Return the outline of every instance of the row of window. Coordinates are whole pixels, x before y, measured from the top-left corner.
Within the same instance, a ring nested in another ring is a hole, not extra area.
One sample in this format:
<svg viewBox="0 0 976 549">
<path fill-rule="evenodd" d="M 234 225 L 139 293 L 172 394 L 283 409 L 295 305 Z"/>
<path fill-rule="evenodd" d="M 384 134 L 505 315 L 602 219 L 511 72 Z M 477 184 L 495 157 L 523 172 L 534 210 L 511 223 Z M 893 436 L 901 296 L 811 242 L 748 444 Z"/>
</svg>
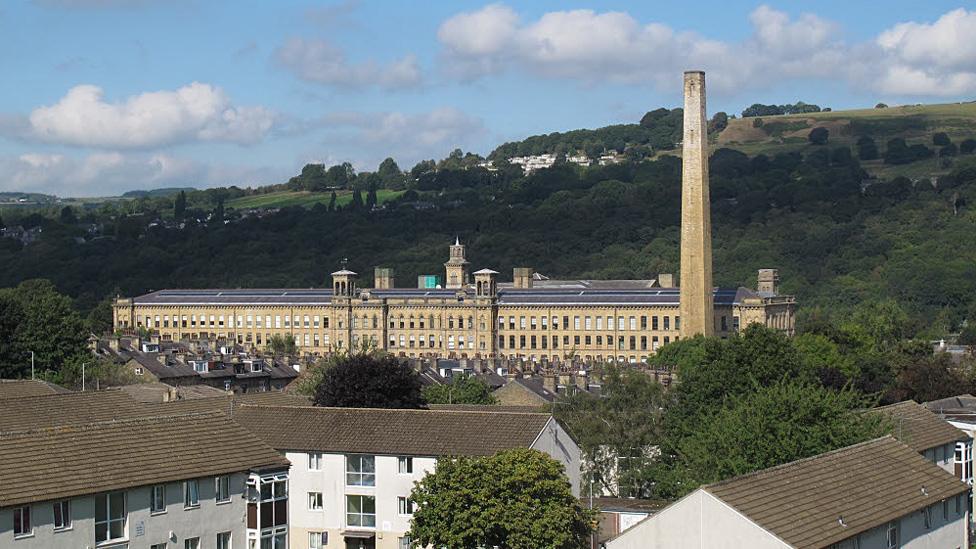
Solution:
<svg viewBox="0 0 976 549">
<path fill-rule="evenodd" d="M 627 330 L 634 331 L 648 329 L 648 315 L 623 317 L 606 316 L 604 321 L 604 316 L 572 316 L 572 330 L 602 331 L 606 325 L 606 330 Z M 518 316 L 518 328 L 522 330 L 549 329 L 549 316 L 538 317 L 538 324 L 536 316 Z M 672 316 L 650 316 L 650 322 L 651 330 L 671 330 L 672 326 Z M 560 316 L 551 316 L 551 326 L 553 330 L 570 329 L 570 317 L 566 315 L 561 317 L 562 321 L 560 326 Z M 507 329 L 516 330 L 516 316 L 507 316 Z M 501 331 L 506 328 L 506 317 L 498 316 L 498 327 Z M 680 330 L 680 316 L 673 316 L 673 330 Z"/>
<path fill-rule="evenodd" d="M 223 532 L 216 535 L 216 549 L 231 549 L 232 545 L 232 532 Z M 184 539 L 184 549 L 202 549 L 201 541 L 199 537 L 193 537 Z M 159 543 L 150 545 L 150 549 L 171 549 L 171 546 L 166 542 Z"/>
<path fill-rule="evenodd" d="M 512 335 L 498 335 L 498 349 L 549 349 L 551 340 L 551 349 L 559 349 L 560 336 L 540 336 Z M 605 349 L 628 350 L 640 350 L 645 351 L 649 349 L 647 336 L 617 336 L 615 347 L 613 335 L 607 334 Z M 572 346 L 577 347 L 592 347 L 595 338 L 595 347 L 604 347 L 604 339 L 602 335 L 593 336 L 587 335 L 583 336 L 575 335 L 572 339 Z M 656 351 L 661 343 L 658 336 L 650 336 L 650 350 Z M 562 342 L 564 349 L 570 346 L 571 336 L 562 336 Z M 670 336 L 663 336 L 663 345 L 671 342 Z M 675 341 L 679 340 L 679 336 L 675 336 Z"/>
<path fill-rule="evenodd" d="M 95 495 L 95 542 L 99 543 L 123 539 L 126 537 L 126 493 L 121 491 Z M 13 529 L 15 537 L 27 537 L 34 535 L 34 526 L 32 521 L 31 504 L 14 508 L 13 517 Z M 69 530 L 72 526 L 71 499 L 53 502 L 53 531 Z M 161 484 L 150 487 L 150 514 L 155 515 L 166 513 L 166 485 Z M 199 478 L 183 482 L 184 509 L 194 509 L 199 507 Z M 225 503 L 230 501 L 230 485 L 228 476 L 218 476 L 214 478 L 216 503 Z"/>
<path fill-rule="evenodd" d="M 444 348 L 445 339 L 444 336 L 426 335 L 417 336 L 413 335 L 407 336 L 403 334 L 398 335 L 390 334 L 388 342 L 391 349 L 399 347 L 402 348 Z M 448 350 L 459 349 L 475 349 L 475 336 L 470 336 L 460 335 L 456 336 L 452 334 L 446 337 L 446 345 Z M 485 350 L 485 343 L 483 337 L 479 341 L 479 348 Z"/>
<path fill-rule="evenodd" d="M 322 328 L 329 329 L 330 317 L 303 315 L 285 316 L 275 315 L 273 325 L 271 315 L 262 316 L 246 315 L 236 315 L 236 328 L 282 328 L 300 327 L 317 329 Z M 199 315 L 194 314 L 178 316 L 162 315 L 144 316 L 144 326 L 148 328 L 207 327 L 235 327 L 235 317 L 231 315 Z"/>
<path fill-rule="evenodd" d="M 375 527 L 375 497 L 363 495 L 347 495 L 347 523 L 351 526 L 362 526 Z M 324 511 L 324 498 L 322 492 L 307 492 L 308 511 Z M 398 515 L 409 516 L 413 514 L 415 507 L 413 500 L 406 496 L 398 496 L 397 500 L 398 506 Z"/>
</svg>

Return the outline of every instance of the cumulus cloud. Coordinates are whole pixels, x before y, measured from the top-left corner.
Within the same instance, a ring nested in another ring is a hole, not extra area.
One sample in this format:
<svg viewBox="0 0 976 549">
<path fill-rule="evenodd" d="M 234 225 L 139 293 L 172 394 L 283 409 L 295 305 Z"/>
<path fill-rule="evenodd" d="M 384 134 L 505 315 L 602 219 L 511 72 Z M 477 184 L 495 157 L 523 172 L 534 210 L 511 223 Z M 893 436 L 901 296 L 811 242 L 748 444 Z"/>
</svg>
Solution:
<svg viewBox="0 0 976 549">
<path fill-rule="evenodd" d="M 976 33 L 976 13 L 961 9 L 947 13 L 934 23 L 904 23 L 882 32 L 874 42 L 854 44 L 845 43 L 838 24 L 810 13 L 794 17 L 763 4 L 749 14 L 752 33 L 740 42 L 724 42 L 693 33 L 679 31 L 658 22 L 643 23 L 623 11 L 598 12 L 586 9 L 549 12 L 528 22 L 509 6 L 493 3 L 475 11 L 460 13 L 444 21 L 437 31 L 447 69 L 463 79 L 474 79 L 505 70 L 520 70 L 545 77 L 570 79 L 588 84 L 607 82 L 645 84 L 674 89 L 681 83 L 677 76 L 684 69 L 703 69 L 709 72 L 711 86 L 725 92 L 767 86 L 783 79 L 830 78 L 883 93 L 926 95 L 956 95 L 976 90 L 976 51 L 966 40 Z"/>
<path fill-rule="evenodd" d="M 453 107 L 443 107 L 420 113 L 382 112 L 374 113 L 352 112 L 338 112 L 329 114 L 315 121 L 314 125 L 326 132 L 324 142 L 330 157 L 351 160 L 358 168 L 373 170 L 380 161 L 388 156 L 392 156 L 405 167 L 423 158 L 443 157 L 446 151 L 458 148 L 469 150 L 483 147 L 488 133 L 481 119 L 467 114 Z"/>
<path fill-rule="evenodd" d="M 881 87 L 890 93 L 910 95 L 953 95 L 970 93 L 976 89 L 976 50 L 971 43 L 976 35 L 976 12 L 960 8 L 946 13 L 933 23 L 908 22 L 899 24 L 881 33 L 876 41 L 888 60 L 880 81 Z"/>
<path fill-rule="evenodd" d="M 53 193 L 62 196 L 99 196 L 116 195 L 129 190 L 176 186 L 251 185 L 281 182 L 289 174 L 267 168 L 242 165 L 214 165 L 165 154 L 125 154 L 113 151 L 95 153 L 79 157 L 57 153 L 27 153 L 16 156 L 0 157 L 0 191 L 28 191 Z"/>
<path fill-rule="evenodd" d="M 52 143 L 89 147 L 125 149 L 154 147 L 189 141 L 220 141 L 244 144 L 259 142 L 271 129 L 275 121 L 275 113 L 263 107 L 236 107 L 222 90 L 210 85 L 195 82 L 173 91 L 146 92 L 114 103 L 104 101 L 102 88 L 92 85 L 80 85 L 73 88 L 54 105 L 39 107 L 29 114 L 26 137 Z"/>
<path fill-rule="evenodd" d="M 386 64 L 369 61 L 357 64 L 349 62 L 341 49 L 326 40 L 308 40 L 296 37 L 289 40 L 274 53 L 277 62 L 300 78 L 307 81 L 340 87 L 359 88 L 376 86 L 387 89 L 408 88 L 418 86 L 422 81 L 421 69 L 415 56 L 411 54 Z"/>
</svg>

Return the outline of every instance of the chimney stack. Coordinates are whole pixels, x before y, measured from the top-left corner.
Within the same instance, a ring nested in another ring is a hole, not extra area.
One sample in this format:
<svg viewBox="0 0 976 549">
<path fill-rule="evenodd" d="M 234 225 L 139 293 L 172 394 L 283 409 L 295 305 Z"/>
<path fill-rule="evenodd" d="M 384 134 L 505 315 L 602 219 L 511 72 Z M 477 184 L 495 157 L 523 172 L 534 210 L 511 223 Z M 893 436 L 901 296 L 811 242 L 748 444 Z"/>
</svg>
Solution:
<svg viewBox="0 0 976 549">
<path fill-rule="evenodd" d="M 686 71 L 684 75 L 683 151 L 680 270 L 680 298 L 681 338 L 692 337 L 698 334 L 709 336 L 714 334 L 714 319 L 712 273 L 712 255 L 710 211 L 705 76 L 703 71 Z"/>
<path fill-rule="evenodd" d="M 393 289 L 395 285 L 394 269 L 390 268 L 375 267 L 374 272 L 374 289 Z"/>
<path fill-rule="evenodd" d="M 534 270 L 529 267 L 516 267 L 514 271 L 513 279 L 515 288 L 524 289 L 528 289 L 533 287 L 533 282 Z"/>
<path fill-rule="evenodd" d="M 758 272 L 758 280 L 757 291 L 766 293 L 778 294 L 779 275 L 777 269 L 760 269 Z"/>
</svg>

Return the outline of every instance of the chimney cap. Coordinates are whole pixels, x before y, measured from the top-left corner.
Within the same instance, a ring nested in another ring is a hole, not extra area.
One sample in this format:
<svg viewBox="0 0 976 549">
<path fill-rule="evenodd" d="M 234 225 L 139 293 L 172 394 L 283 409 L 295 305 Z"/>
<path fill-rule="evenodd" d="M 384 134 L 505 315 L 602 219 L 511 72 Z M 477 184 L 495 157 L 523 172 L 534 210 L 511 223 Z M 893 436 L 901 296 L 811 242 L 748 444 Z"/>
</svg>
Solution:
<svg viewBox="0 0 976 549">
<path fill-rule="evenodd" d="M 684 71 L 685 76 L 686 75 L 695 74 L 705 74 L 705 71 L 701 70 L 688 70 Z"/>
</svg>

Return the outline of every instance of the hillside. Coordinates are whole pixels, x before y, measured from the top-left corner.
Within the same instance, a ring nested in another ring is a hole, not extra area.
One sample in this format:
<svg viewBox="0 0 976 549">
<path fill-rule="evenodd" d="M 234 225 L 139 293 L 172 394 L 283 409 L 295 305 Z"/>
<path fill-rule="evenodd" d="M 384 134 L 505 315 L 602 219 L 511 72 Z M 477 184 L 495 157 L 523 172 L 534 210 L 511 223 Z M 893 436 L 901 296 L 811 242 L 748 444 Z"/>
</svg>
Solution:
<svg viewBox="0 0 976 549">
<path fill-rule="evenodd" d="M 530 266 L 552 277 L 643 278 L 677 270 L 680 208 L 680 163 L 677 150 L 645 155 L 625 154 L 606 166 L 562 163 L 525 175 L 521 168 L 506 163 L 492 169 L 458 151 L 439 163 L 424 161 L 406 173 L 390 161 L 381 175 L 341 168 L 350 186 L 337 192 L 336 209 L 327 207 L 332 193 L 290 189 L 286 184 L 264 189 L 221 188 L 188 193 L 186 213 L 176 216 L 173 197 L 161 196 L 109 201 L 96 208 L 77 208 L 75 224 L 60 211 L 65 202 L 31 213 L 18 207 L 2 213 L 4 224 L 44 227 L 41 238 L 27 244 L 0 237 L 0 288 L 31 278 L 49 278 L 87 310 L 108 296 L 137 294 L 165 287 L 321 287 L 345 258 L 369 285 L 373 266 L 392 266 L 401 285 L 408 285 L 417 275 L 442 272 L 448 244 L 458 235 L 468 246 L 473 268 L 492 267 L 508 277 L 515 266 Z M 764 117 L 761 130 L 751 119 L 729 119 L 726 131 L 716 134 L 711 169 L 716 284 L 754 286 L 757 268 L 779 267 L 784 291 L 798 295 L 802 323 L 828 318 L 841 322 L 858 308 L 887 301 L 904 315 L 904 332 L 936 338 L 959 329 L 964 321 L 976 322 L 976 248 L 964 245 L 976 234 L 976 155 L 961 146 L 976 129 L 972 104 Z M 885 149 L 892 135 L 905 140 L 904 153 L 921 146 L 932 155 L 922 159 L 891 157 Z M 859 141 L 869 131 L 879 145 L 876 160 L 861 160 Z M 377 210 L 352 201 L 352 189 L 376 189 Z M 958 149 L 956 156 L 938 156 L 933 142 L 940 130 Z M 806 135 L 819 124 L 831 130 L 827 145 L 812 145 Z M 560 146 L 562 133 L 531 141 L 537 147 Z M 571 136 L 594 145 L 598 130 L 580 130 Z M 639 135 L 664 135 L 677 129 L 669 122 Z M 659 120 L 675 120 L 675 111 L 657 111 Z M 621 137 L 616 127 L 602 135 Z M 505 147 L 519 151 L 519 142 Z"/>
<path fill-rule="evenodd" d="M 885 143 L 894 138 L 903 138 L 908 145 L 923 144 L 933 148 L 932 138 L 934 134 L 944 131 L 953 143 L 961 143 L 967 139 L 976 138 L 976 103 L 956 103 L 952 104 L 919 105 L 799 114 L 730 119 L 726 128 L 713 139 L 714 148 L 729 147 L 750 155 L 765 154 L 769 156 L 782 152 L 807 152 L 816 147 L 809 142 L 808 135 L 813 128 L 822 127 L 829 130 L 829 147 L 848 146 L 856 149 L 856 140 L 865 135 L 873 137 L 883 156 Z M 872 176 L 887 178 L 903 175 L 910 177 L 928 177 L 942 175 L 950 172 L 956 163 L 935 154 L 931 159 L 898 166 L 885 164 L 882 158 L 862 161 L 862 165 Z M 757 118 L 762 119 L 762 126 L 756 127 Z"/>
</svg>

